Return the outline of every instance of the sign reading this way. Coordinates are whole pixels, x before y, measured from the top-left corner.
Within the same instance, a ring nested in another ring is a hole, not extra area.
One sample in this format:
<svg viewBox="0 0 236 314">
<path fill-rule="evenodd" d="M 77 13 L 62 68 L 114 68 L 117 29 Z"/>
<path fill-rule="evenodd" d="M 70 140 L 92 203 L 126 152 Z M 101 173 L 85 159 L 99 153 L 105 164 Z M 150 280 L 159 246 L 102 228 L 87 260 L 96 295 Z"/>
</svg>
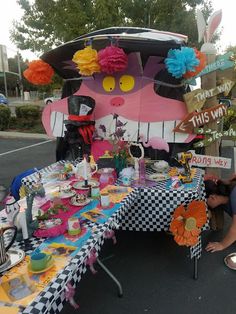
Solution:
<svg viewBox="0 0 236 314">
<path fill-rule="evenodd" d="M 174 129 L 173 131 L 175 132 L 190 133 L 194 133 L 194 128 L 197 128 L 208 123 L 215 121 L 221 118 L 227 114 L 227 109 L 225 105 L 221 104 L 216 106 L 215 106 L 200 112 L 192 112 L 187 115 Z"/>
</svg>

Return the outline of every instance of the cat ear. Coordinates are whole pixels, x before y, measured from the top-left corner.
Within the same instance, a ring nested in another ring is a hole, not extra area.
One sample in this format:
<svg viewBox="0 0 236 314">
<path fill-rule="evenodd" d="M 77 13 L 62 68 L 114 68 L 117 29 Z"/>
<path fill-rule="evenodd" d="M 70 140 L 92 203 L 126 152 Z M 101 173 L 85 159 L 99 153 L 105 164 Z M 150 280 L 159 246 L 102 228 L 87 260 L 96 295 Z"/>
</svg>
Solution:
<svg viewBox="0 0 236 314">
<path fill-rule="evenodd" d="M 207 32 L 207 36 L 206 38 L 207 42 L 211 42 L 213 36 L 221 21 L 222 17 L 222 11 L 221 9 L 217 11 L 216 11 L 211 15 L 209 19 L 206 34 Z"/>
<path fill-rule="evenodd" d="M 199 9 L 197 9 L 196 14 L 197 25 L 198 33 L 198 42 L 201 42 L 205 34 L 206 28 L 206 23 L 202 13 Z"/>
</svg>

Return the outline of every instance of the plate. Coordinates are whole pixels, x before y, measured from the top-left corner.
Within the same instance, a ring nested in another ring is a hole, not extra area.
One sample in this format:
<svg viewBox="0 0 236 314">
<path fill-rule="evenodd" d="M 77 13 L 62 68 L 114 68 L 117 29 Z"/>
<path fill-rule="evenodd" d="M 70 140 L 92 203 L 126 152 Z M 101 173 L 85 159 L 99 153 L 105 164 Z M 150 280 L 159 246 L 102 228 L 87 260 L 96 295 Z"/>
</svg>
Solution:
<svg viewBox="0 0 236 314">
<path fill-rule="evenodd" d="M 70 203 L 70 204 L 74 206 L 84 206 L 90 203 L 92 201 L 90 200 L 92 199 L 88 198 L 83 202 L 77 202 L 72 200 L 71 198 Z"/>
<path fill-rule="evenodd" d="M 51 219 L 40 221 L 39 222 L 39 229 L 45 230 L 62 224 L 62 220 L 59 218 L 51 218 Z"/>
<path fill-rule="evenodd" d="M 47 271 L 53 267 L 55 263 L 54 264 L 54 260 L 52 257 L 51 259 L 48 263 L 47 267 L 45 269 L 36 271 L 31 269 L 31 265 L 29 261 L 28 265 L 28 271 L 35 274 L 42 273 Z"/>
<path fill-rule="evenodd" d="M 236 270 L 236 253 L 232 253 L 228 255 L 224 258 L 225 265 L 231 269 L 234 270 Z"/>
<path fill-rule="evenodd" d="M 150 180 L 151 181 L 158 181 L 156 182 L 167 180 L 170 178 L 168 174 L 160 173 L 153 173 L 155 174 L 151 174 L 146 177 L 146 179 Z"/>
<path fill-rule="evenodd" d="M 7 256 L 8 254 L 9 258 L 5 264 L 1 265 L 0 272 L 6 271 L 7 270 L 11 268 L 19 263 L 23 260 L 25 256 L 25 252 L 23 250 L 19 249 L 11 249 L 11 247 L 7 252 Z"/>
<path fill-rule="evenodd" d="M 159 167 L 161 168 L 154 166 L 156 165 L 152 164 L 149 166 L 155 171 L 159 172 L 160 173 L 164 173 L 162 172 L 167 173 L 169 171 L 170 167 L 169 166 L 164 168 L 163 166 L 163 168 Z"/>
<path fill-rule="evenodd" d="M 88 187 L 84 186 L 84 181 L 77 181 L 77 182 L 73 184 L 73 188 L 81 190 L 88 190 Z M 88 181 L 88 185 L 95 186 L 99 185 L 98 184 L 98 182 L 96 181 Z"/>
<path fill-rule="evenodd" d="M 59 192 L 59 193 L 58 197 L 62 199 L 64 199 L 72 197 L 76 194 L 75 191 L 71 191 L 67 193 L 63 192 Z"/>
</svg>

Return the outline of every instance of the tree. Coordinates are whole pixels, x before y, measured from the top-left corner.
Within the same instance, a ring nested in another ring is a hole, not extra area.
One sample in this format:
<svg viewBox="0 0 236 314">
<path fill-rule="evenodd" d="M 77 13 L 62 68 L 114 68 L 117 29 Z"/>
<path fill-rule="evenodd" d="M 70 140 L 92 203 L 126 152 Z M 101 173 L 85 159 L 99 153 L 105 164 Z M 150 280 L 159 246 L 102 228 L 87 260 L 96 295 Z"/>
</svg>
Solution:
<svg viewBox="0 0 236 314">
<path fill-rule="evenodd" d="M 207 17 L 212 10 L 211 1 L 207 0 L 102 0 L 35 0 L 33 4 L 28 0 L 18 0 L 18 3 L 24 12 L 21 22 L 14 22 L 14 26 L 11 32 L 11 38 L 19 49 L 28 49 L 42 53 L 55 47 L 63 43 L 71 40 L 81 35 L 95 30 L 112 26 L 126 26 L 149 27 L 160 30 L 181 33 L 188 35 L 190 45 L 197 45 L 197 28 L 195 18 L 195 10 L 197 5 L 201 6 Z"/>
</svg>

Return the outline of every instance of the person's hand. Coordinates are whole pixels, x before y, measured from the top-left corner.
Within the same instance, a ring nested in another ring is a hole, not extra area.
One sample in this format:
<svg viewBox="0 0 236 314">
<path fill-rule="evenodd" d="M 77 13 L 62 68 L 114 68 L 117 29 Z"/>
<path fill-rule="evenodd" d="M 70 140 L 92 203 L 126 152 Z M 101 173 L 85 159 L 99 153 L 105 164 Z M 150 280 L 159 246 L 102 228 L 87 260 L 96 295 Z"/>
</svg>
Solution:
<svg viewBox="0 0 236 314">
<path fill-rule="evenodd" d="M 205 174 L 204 177 L 204 181 L 209 180 L 213 181 L 214 183 L 218 183 L 216 182 L 220 179 L 219 178 L 217 175 L 213 174 Z"/>
<path fill-rule="evenodd" d="M 229 179 L 231 181 L 232 180 L 236 180 L 236 173 L 234 173 L 234 175 L 233 173 Z"/>
<path fill-rule="evenodd" d="M 211 252 L 213 252 L 220 251 L 224 249 L 223 245 L 219 242 L 209 242 L 207 246 L 206 247 L 206 251 Z"/>
</svg>

